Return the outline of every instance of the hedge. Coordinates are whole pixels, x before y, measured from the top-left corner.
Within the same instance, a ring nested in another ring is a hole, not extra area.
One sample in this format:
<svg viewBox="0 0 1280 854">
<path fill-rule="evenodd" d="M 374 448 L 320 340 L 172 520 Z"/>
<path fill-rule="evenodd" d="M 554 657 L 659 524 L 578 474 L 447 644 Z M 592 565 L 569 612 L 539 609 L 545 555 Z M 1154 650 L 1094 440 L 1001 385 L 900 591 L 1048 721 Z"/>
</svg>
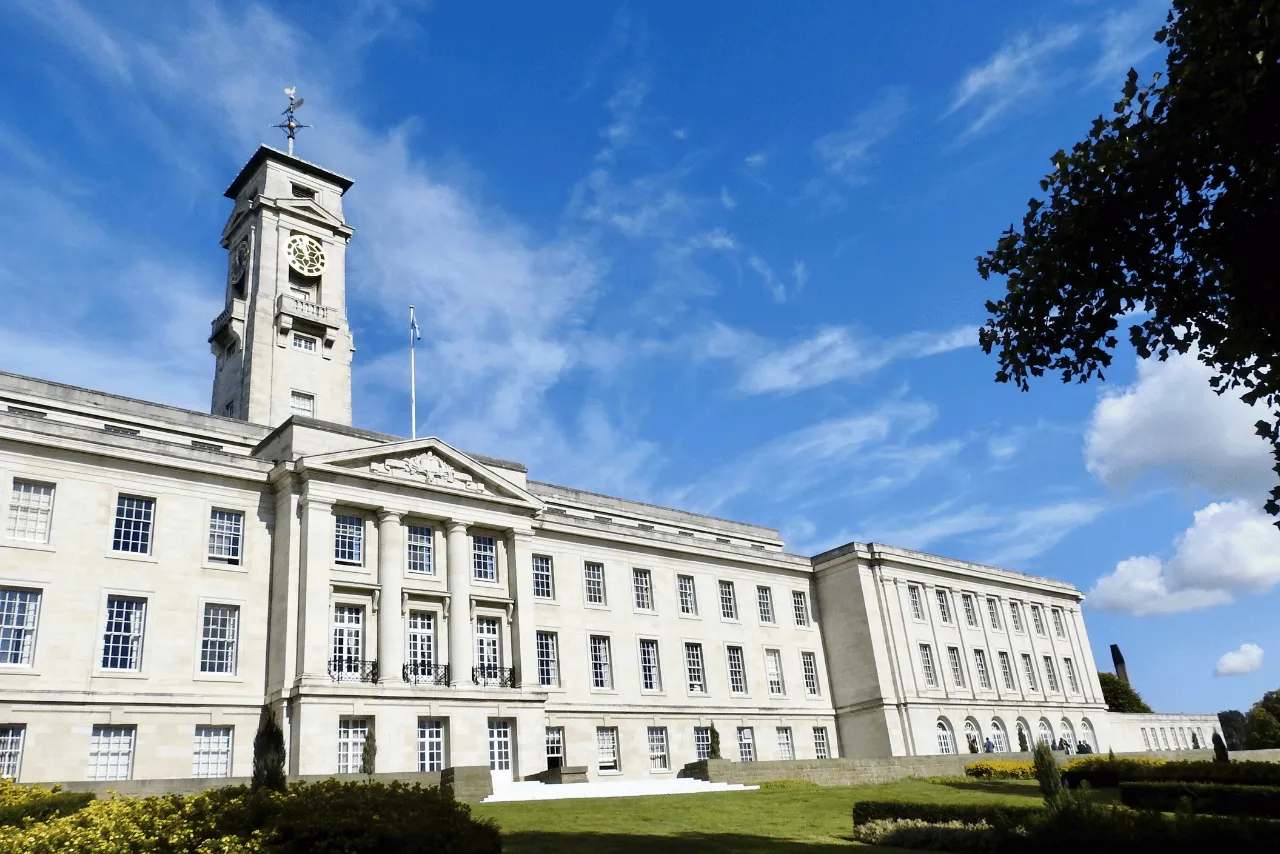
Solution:
<svg viewBox="0 0 1280 854">
<path fill-rule="evenodd" d="M 1063 776 L 1071 789 L 1087 780 L 1093 788 L 1113 788 L 1125 781 L 1149 781 L 1199 783 L 1217 783 L 1245 785 L 1280 786 L 1280 763 L 1249 761 L 1216 762 L 1212 761 L 1171 761 L 1137 758 L 1114 758 L 1098 756 L 1074 760 L 1068 763 Z"/>
<path fill-rule="evenodd" d="M 1029 819 L 1021 829 L 1001 835 L 997 849 L 1002 854 L 1133 854 L 1144 850 L 1164 854 L 1202 854 L 1215 851 L 1248 852 L 1273 850 L 1280 831 L 1280 823 L 1266 819 L 1165 813 L 1095 805 L 1083 799 L 1056 810 L 1045 810 Z"/>
<path fill-rule="evenodd" d="M 980 779 L 1002 779 L 1031 780 L 1035 779 L 1034 768 L 1032 761 L 1010 760 L 982 760 L 965 765 L 965 774 L 970 777 Z"/>
<path fill-rule="evenodd" d="M 1193 812 L 1221 815 L 1236 815 L 1266 818 L 1280 818 L 1280 787 L 1253 785 L 1232 785 L 1212 783 L 1134 781 L 1120 783 L 1121 802 L 1127 806 L 1142 809 L 1151 809 L 1171 812 L 1183 808 L 1184 800 Z"/>
<path fill-rule="evenodd" d="M 0 827 L 11 826 L 21 826 L 28 817 L 35 822 L 43 822 L 58 816 L 71 814 L 81 809 L 96 798 L 94 794 L 77 792 L 48 792 L 50 793 L 27 799 L 22 802 L 0 805 Z"/>
<path fill-rule="evenodd" d="M 1042 806 L 1013 806 L 994 804 L 947 804 L 887 801 L 859 801 L 853 804 L 852 817 L 855 826 L 878 820 L 908 819 L 934 823 L 959 822 L 968 825 L 985 823 L 993 827 L 1006 827 L 1020 824 L 1045 810 Z"/>
</svg>

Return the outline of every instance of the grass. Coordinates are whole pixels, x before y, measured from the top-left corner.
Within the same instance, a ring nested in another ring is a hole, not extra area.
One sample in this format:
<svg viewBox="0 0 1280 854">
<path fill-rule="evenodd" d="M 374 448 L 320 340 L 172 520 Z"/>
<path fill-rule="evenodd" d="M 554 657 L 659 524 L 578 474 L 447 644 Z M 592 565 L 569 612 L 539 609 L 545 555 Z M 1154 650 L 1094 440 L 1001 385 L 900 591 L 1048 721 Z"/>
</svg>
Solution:
<svg viewBox="0 0 1280 854">
<path fill-rule="evenodd" d="M 665 854 L 710 854 L 714 852 L 740 852 L 744 854 L 813 854 L 840 849 L 878 850 L 849 841 L 851 807 L 854 801 L 867 799 L 943 803 L 1002 803 L 1034 806 L 1042 801 L 1034 781 L 981 781 L 960 779 L 952 781 L 905 780 L 883 785 L 835 787 L 778 787 L 756 791 L 628 798 L 481 804 L 473 805 L 473 815 L 495 819 L 504 833 L 504 851 L 513 854 L 632 854 L 636 852 L 661 852 Z"/>
</svg>

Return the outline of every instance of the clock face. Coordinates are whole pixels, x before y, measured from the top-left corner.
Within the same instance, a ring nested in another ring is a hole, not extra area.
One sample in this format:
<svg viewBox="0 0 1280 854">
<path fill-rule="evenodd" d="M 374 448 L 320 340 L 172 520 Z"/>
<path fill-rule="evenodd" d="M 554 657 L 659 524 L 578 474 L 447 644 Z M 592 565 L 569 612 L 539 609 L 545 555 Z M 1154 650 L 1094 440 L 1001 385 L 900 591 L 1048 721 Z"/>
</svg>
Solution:
<svg viewBox="0 0 1280 854">
<path fill-rule="evenodd" d="M 229 274 L 232 282 L 239 281 L 244 275 L 247 269 L 249 261 L 249 247 L 247 239 L 240 242 L 231 253 L 229 264 Z"/>
<path fill-rule="evenodd" d="M 302 275 L 313 277 L 321 275 L 325 267 L 326 260 L 322 245 L 313 238 L 307 235 L 298 234 L 290 237 L 287 246 L 287 253 L 290 267 Z"/>
</svg>

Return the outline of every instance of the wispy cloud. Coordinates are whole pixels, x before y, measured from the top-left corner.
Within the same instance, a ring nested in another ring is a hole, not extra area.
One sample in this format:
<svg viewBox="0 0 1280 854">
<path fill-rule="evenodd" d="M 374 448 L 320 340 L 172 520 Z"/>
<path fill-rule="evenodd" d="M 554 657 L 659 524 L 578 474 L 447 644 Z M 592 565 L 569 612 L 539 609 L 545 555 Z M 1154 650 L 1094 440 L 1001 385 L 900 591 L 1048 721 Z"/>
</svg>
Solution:
<svg viewBox="0 0 1280 854">
<path fill-rule="evenodd" d="M 1119 86 L 1128 70 L 1158 48 L 1153 35 L 1162 23 L 1169 4 L 1161 0 L 1143 2 L 1123 12 L 1109 11 L 1098 28 L 1101 54 L 1091 69 L 1094 84 Z"/>
<path fill-rule="evenodd" d="M 944 115 L 950 115 L 963 110 L 973 115 L 962 136 L 971 136 L 981 131 L 1002 114 L 1051 86 L 1053 75 L 1047 67 L 1054 56 L 1077 42 L 1085 32 L 1082 26 L 1066 24 L 1038 34 L 1022 32 L 1004 44 L 984 63 L 969 70 L 958 85 L 950 107 Z"/>
<path fill-rule="evenodd" d="M 872 105 L 857 112 L 846 126 L 818 137 L 813 144 L 814 156 L 827 174 L 848 184 L 859 184 L 867 181 L 867 170 L 874 162 L 873 148 L 891 135 L 897 128 L 909 108 L 905 90 L 899 87 L 888 88 Z"/>
</svg>

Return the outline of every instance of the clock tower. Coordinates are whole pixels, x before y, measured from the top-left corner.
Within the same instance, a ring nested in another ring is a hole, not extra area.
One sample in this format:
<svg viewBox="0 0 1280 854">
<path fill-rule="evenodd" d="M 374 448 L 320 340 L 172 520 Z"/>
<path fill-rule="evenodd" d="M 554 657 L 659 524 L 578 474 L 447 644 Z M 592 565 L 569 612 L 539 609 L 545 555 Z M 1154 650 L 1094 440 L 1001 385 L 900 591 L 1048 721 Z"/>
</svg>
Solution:
<svg viewBox="0 0 1280 854">
<path fill-rule="evenodd" d="M 345 250 L 353 231 L 343 218 L 342 199 L 352 180 L 263 144 L 246 164 L 224 194 L 235 203 L 220 241 L 229 254 L 225 308 L 213 322 L 209 342 L 216 361 L 211 413 L 275 427 L 294 414 L 347 425 L 351 423 L 351 359 L 355 348 L 346 315 Z"/>
</svg>

